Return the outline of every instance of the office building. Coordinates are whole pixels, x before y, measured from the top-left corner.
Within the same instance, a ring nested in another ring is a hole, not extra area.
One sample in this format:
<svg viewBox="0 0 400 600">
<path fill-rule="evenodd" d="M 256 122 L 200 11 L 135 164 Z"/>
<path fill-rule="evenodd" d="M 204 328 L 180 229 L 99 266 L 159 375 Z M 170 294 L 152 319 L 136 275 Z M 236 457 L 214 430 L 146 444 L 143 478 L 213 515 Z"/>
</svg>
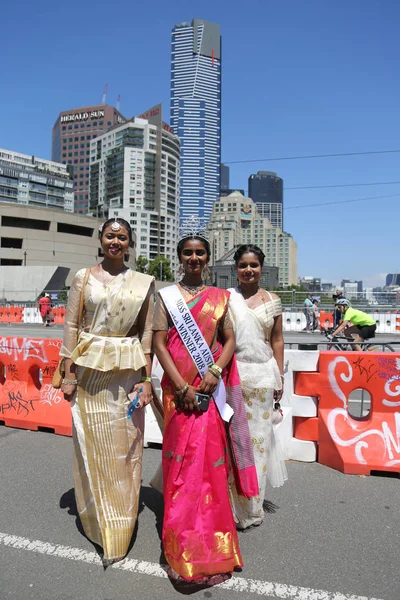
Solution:
<svg viewBox="0 0 400 600">
<path fill-rule="evenodd" d="M 245 192 L 243 189 L 239 189 L 235 188 L 236 189 L 230 188 L 226 188 L 228 189 L 221 190 L 220 197 L 225 197 L 230 195 L 235 192 L 238 192 L 245 196 Z"/>
<path fill-rule="evenodd" d="M 157 105 L 141 115 L 114 127 L 91 142 L 90 186 L 90 211 L 101 218 L 121 217 L 127 220 L 137 234 L 137 255 L 152 261 L 157 255 L 162 255 L 169 259 L 173 270 L 177 268 L 176 246 L 178 237 L 179 221 L 180 142 L 167 124 L 162 121 L 162 105 Z"/>
<path fill-rule="evenodd" d="M 229 167 L 221 163 L 220 176 L 220 190 L 221 192 L 229 189 L 230 187 L 230 171 Z"/>
<path fill-rule="evenodd" d="M 322 287 L 321 278 L 318 278 L 310 276 L 302 276 L 304 277 L 299 277 L 299 282 L 298 282 L 301 287 L 311 292 L 321 291 Z"/>
<path fill-rule="evenodd" d="M 182 23 L 175 26 L 172 33 L 170 112 L 172 130 L 179 137 L 181 144 L 180 222 L 193 215 L 199 218 L 203 226 L 207 223 L 212 211 L 213 204 L 220 194 L 221 142 L 221 38 L 219 25 L 193 18 L 192 24 Z"/>
<path fill-rule="evenodd" d="M 96 264 L 100 260 L 99 220 L 89 216 L 79 215 L 56 210 L 4 203 L 0 203 L 0 230 L 1 234 L 0 265 L 18 268 L 18 266 L 51 268 L 61 267 L 66 268 L 65 278 L 61 285 L 65 283 L 69 288 L 76 272 L 80 269 Z M 130 266 L 134 269 L 135 261 L 135 253 L 134 248 L 130 253 Z M 30 284 L 26 283 L 24 290 L 34 292 L 35 288 Z M 2 297 L 15 298 L 15 296 L 2 294 Z M 0 281 L 0 294 L 2 286 Z"/>
<path fill-rule="evenodd" d="M 341 286 L 343 289 L 345 297 L 346 297 L 350 298 L 352 294 L 356 297 L 358 296 L 356 295 L 361 295 L 363 291 L 363 283 L 360 279 L 360 281 L 353 281 L 345 279 L 347 280 L 341 280 Z"/>
<path fill-rule="evenodd" d="M 107 131 L 111 127 L 117 124 L 125 122 L 125 119 L 116 108 L 103 104 L 94 106 L 72 109 L 60 113 L 53 127 L 52 136 L 52 160 L 72 166 L 73 172 L 75 200 L 74 212 L 84 214 L 88 213 L 89 198 L 90 144 L 91 140 Z"/>
<path fill-rule="evenodd" d="M 258 171 L 257 174 L 250 175 L 248 182 L 248 195 L 256 205 L 259 212 L 263 217 L 268 218 L 273 226 L 283 229 L 284 224 L 283 217 L 283 181 L 276 173 L 267 171 Z"/>
<path fill-rule="evenodd" d="M 73 211 L 74 201 L 73 182 L 70 170 L 63 164 L 8 150 L 0 149 L 0 202 L 4 202 L 62 210 L 69 212 Z"/>
<path fill-rule="evenodd" d="M 400 273 L 391 273 L 386 276 L 386 286 L 400 286 Z"/>
<path fill-rule="evenodd" d="M 254 243 L 259 246 L 265 254 L 265 265 L 279 268 L 279 284 L 282 286 L 297 285 L 298 280 L 297 273 L 297 245 L 290 234 L 284 232 L 279 228 L 273 227 L 268 219 L 260 215 L 254 202 L 236 191 L 229 196 L 219 198 L 214 205 L 212 214 L 207 227 L 207 233 L 210 239 L 212 256 L 210 261 L 212 265 L 237 245 Z"/>
</svg>

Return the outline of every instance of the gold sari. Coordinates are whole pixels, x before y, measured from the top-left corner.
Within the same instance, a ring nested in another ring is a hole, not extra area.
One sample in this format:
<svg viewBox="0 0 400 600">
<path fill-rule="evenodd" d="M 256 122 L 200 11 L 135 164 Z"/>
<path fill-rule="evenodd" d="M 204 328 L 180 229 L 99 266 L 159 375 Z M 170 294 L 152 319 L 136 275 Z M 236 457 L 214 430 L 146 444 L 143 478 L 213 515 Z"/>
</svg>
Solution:
<svg viewBox="0 0 400 600">
<path fill-rule="evenodd" d="M 104 549 L 103 563 L 107 565 L 123 558 L 127 552 L 137 518 L 141 476 L 145 411 L 137 408 L 129 420 L 126 415 L 130 402 L 127 395 L 140 380 L 146 362 L 145 355 L 151 352 L 154 281 L 152 277 L 128 270 L 114 278 L 109 284 L 105 285 L 90 275 L 84 291 L 84 328 L 78 338 L 79 301 L 85 270 L 81 270 L 76 275 L 69 295 L 63 344 L 60 355 L 71 359 L 78 367 L 78 387 L 71 404 L 73 419 L 73 436 L 75 453 L 74 468 L 75 494 L 78 511 L 86 536 Z"/>
</svg>

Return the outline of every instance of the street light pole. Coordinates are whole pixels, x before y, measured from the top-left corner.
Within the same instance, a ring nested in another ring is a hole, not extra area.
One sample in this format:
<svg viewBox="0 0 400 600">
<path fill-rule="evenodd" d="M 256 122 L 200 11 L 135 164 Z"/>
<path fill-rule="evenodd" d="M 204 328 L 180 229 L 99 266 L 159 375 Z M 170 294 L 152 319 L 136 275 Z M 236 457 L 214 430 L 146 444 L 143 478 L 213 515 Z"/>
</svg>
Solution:
<svg viewBox="0 0 400 600">
<path fill-rule="evenodd" d="M 26 266 L 27 252 L 28 251 L 24 251 L 24 266 Z"/>
</svg>

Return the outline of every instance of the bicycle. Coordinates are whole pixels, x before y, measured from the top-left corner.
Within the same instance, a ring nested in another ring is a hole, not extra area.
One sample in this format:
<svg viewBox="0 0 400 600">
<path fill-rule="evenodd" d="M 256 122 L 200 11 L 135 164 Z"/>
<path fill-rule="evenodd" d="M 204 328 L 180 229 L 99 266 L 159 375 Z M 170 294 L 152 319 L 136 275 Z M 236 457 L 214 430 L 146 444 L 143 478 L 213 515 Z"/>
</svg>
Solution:
<svg viewBox="0 0 400 600">
<path fill-rule="evenodd" d="M 363 342 L 350 341 L 346 336 L 334 336 L 332 335 L 334 328 L 321 329 L 321 334 L 325 336 L 331 343 L 327 345 L 327 349 L 343 352 L 344 351 L 353 351 L 353 347 L 356 343 L 362 347 L 362 351 L 369 352 L 380 352 L 382 351 L 395 352 L 395 349 L 390 344 L 384 343 L 374 343 L 366 340 Z"/>
</svg>

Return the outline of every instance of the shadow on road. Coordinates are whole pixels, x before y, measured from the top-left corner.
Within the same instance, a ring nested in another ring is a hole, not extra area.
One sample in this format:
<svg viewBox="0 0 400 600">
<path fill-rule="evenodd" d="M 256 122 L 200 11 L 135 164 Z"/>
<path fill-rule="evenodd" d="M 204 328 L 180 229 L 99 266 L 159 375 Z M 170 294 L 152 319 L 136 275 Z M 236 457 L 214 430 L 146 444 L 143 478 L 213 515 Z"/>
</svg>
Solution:
<svg viewBox="0 0 400 600">
<path fill-rule="evenodd" d="M 150 487 L 142 487 L 140 493 L 139 502 L 138 517 L 127 553 L 128 555 L 136 542 L 139 526 L 139 516 L 146 506 L 155 516 L 156 522 L 155 527 L 161 543 L 163 516 L 163 497 L 159 492 Z M 101 559 L 103 558 L 103 549 L 87 537 L 83 529 L 79 516 L 76 503 L 74 489 L 72 488 L 64 493 L 60 499 L 59 505 L 61 509 L 68 509 L 68 514 L 75 517 L 75 524 L 80 534 L 90 542 Z M 165 560 L 162 553 L 159 561 L 161 565 L 165 565 Z"/>
</svg>

